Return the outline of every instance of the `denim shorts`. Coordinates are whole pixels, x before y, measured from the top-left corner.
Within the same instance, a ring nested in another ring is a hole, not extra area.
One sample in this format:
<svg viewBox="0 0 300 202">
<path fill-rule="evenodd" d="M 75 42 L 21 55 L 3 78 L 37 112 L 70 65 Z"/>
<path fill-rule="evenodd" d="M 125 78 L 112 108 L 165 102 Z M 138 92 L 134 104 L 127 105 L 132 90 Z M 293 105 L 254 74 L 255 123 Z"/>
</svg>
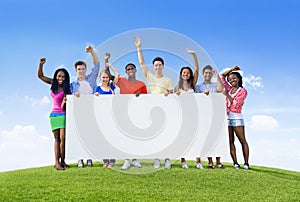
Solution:
<svg viewBox="0 0 300 202">
<path fill-rule="evenodd" d="M 228 119 L 228 126 L 232 126 L 235 127 L 240 126 L 244 126 L 244 120 L 242 119 Z"/>
</svg>

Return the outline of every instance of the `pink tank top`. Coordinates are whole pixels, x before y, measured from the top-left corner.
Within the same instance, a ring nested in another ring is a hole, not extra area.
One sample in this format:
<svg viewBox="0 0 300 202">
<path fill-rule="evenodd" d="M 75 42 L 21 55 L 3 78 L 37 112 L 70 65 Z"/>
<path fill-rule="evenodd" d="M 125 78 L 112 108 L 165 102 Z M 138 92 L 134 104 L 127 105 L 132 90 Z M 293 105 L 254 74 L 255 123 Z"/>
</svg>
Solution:
<svg viewBox="0 0 300 202">
<path fill-rule="evenodd" d="M 56 94 L 51 91 L 50 94 L 52 98 L 53 101 L 52 104 L 53 102 L 52 107 L 52 113 L 65 113 L 65 110 L 62 109 L 61 106 L 64 96 L 64 91 L 62 91 L 58 93 L 56 93 Z"/>
</svg>

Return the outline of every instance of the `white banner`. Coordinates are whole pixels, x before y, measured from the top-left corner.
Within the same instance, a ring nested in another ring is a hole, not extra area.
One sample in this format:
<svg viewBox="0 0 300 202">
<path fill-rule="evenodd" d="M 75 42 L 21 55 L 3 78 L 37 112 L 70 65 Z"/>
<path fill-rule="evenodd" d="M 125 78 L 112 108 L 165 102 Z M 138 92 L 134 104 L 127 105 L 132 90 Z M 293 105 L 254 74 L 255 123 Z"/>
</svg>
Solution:
<svg viewBox="0 0 300 202">
<path fill-rule="evenodd" d="M 221 156 L 225 156 L 229 155 L 227 124 L 225 109 L 225 95 L 215 93 L 208 96 L 201 94 L 183 94 L 178 96 L 173 94 L 168 96 L 151 94 L 137 96 L 133 95 L 101 95 L 98 97 L 94 95 L 81 95 L 79 98 L 71 95 L 67 96 L 67 115 L 66 138 L 66 151 L 67 159 L 77 160 L 91 158 L 96 160 L 100 160 L 104 158 L 113 158 L 120 159 L 135 158 L 144 159 L 163 158 L 178 159 L 182 157 L 189 159 L 195 159 L 195 157 Z"/>
</svg>

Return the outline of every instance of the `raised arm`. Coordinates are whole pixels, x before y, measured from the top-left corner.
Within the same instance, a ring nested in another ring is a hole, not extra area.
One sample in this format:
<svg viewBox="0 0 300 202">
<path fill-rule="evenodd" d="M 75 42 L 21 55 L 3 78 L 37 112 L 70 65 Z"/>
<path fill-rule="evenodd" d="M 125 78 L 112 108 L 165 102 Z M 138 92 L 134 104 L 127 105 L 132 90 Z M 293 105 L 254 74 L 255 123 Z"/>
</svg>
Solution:
<svg viewBox="0 0 300 202">
<path fill-rule="evenodd" d="M 91 53 L 93 59 L 93 63 L 96 64 L 100 63 L 99 62 L 99 61 L 98 57 L 93 48 L 91 45 L 88 45 L 85 50 L 87 50 L 85 51 Z"/>
<path fill-rule="evenodd" d="M 186 52 L 192 54 L 194 61 L 194 79 L 193 84 L 194 82 L 194 86 L 196 86 L 198 80 L 199 70 L 198 58 L 197 57 L 196 52 L 187 48 L 186 47 Z"/>
<path fill-rule="evenodd" d="M 46 61 L 46 58 L 41 58 L 40 61 L 38 71 L 38 78 L 45 82 L 45 83 L 52 84 L 52 79 L 48 77 L 44 76 L 43 70 L 43 66 Z"/>
<path fill-rule="evenodd" d="M 142 68 L 142 70 L 145 76 L 146 77 L 149 70 L 148 69 L 144 61 L 144 58 L 142 52 L 141 44 L 141 40 L 139 36 L 136 36 L 135 40 L 135 44 L 137 49 L 138 57 L 140 65 Z"/>
<path fill-rule="evenodd" d="M 218 83 L 217 88 L 218 92 L 223 92 L 224 86 L 219 74 L 218 73 L 215 69 L 211 71 L 213 72 L 212 73 L 216 76 L 217 80 L 217 85 Z"/>
<path fill-rule="evenodd" d="M 116 68 L 112 65 L 112 64 L 108 63 L 105 65 L 112 69 L 113 73 L 114 71 L 115 76 L 113 82 L 115 86 L 118 81 L 120 76 L 120 75 Z"/>
<path fill-rule="evenodd" d="M 104 60 L 105 64 L 109 64 L 109 60 L 110 56 L 111 56 L 109 52 L 106 52 L 104 58 Z M 108 65 L 105 65 L 105 69 L 111 74 L 110 69 Z M 115 78 L 115 77 L 116 76 L 111 75 L 111 78 L 110 78 L 113 82 Z"/>
<path fill-rule="evenodd" d="M 223 76 L 227 76 L 230 72 L 239 70 L 241 69 L 237 66 L 235 66 L 231 68 L 222 73 Z"/>
</svg>

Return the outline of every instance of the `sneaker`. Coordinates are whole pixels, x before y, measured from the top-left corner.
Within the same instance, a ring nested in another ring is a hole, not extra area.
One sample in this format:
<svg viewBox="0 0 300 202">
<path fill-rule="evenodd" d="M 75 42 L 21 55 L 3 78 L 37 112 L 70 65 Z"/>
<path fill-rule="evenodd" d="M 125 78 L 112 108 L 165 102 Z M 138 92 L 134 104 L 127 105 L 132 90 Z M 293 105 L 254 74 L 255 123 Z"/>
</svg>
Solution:
<svg viewBox="0 0 300 202">
<path fill-rule="evenodd" d="M 245 163 L 243 167 L 245 171 L 246 170 L 249 170 L 250 168 L 249 164 L 247 163 Z"/>
<path fill-rule="evenodd" d="M 170 169 L 171 169 L 171 164 L 169 160 L 165 160 L 165 168 Z"/>
<path fill-rule="evenodd" d="M 92 161 L 92 159 L 87 159 L 87 167 L 92 167 L 93 166 Z"/>
<path fill-rule="evenodd" d="M 160 168 L 160 159 L 155 159 L 154 166 L 155 170 L 156 169 Z"/>
<path fill-rule="evenodd" d="M 182 163 L 182 168 L 186 169 L 189 168 L 187 164 L 185 163 L 187 162 L 182 162 L 181 165 Z"/>
<path fill-rule="evenodd" d="M 197 162 L 196 165 L 197 168 L 202 170 L 203 168 L 202 164 L 199 162 Z"/>
<path fill-rule="evenodd" d="M 136 167 L 141 168 L 142 166 L 138 160 L 135 159 L 132 161 L 132 165 Z"/>
<path fill-rule="evenodd" d="M 80 159 L 78 162 L 77 167 L 79 168 L 83 168 L 84 166 L 83 159 Z"/>
<path fill-rule="evenodd" d="M 129 160 L 125 160 L 124 164 L 122 165 L 121 170 L 126 170 L 130 168 L 130 164 Z"/>
<path fill-rule="evenodd" d="M 237 163 L 235 163 L 234 166 L 235 169 L 239 169 L 240 167 L 241 166 Z"/>
</svg>

